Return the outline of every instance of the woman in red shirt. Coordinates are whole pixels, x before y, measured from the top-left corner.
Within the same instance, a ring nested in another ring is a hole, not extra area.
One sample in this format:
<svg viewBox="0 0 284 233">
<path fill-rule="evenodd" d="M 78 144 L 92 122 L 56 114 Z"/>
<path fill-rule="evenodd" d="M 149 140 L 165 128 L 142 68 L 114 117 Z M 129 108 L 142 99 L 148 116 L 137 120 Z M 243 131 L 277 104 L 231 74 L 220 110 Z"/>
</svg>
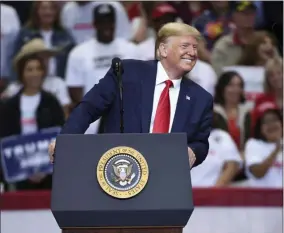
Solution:
<svg viewBox="0 0 284 233">
<path fill-rule="evenodd" d="M 244 82 L 242 78 L 238 73 L 231 71 L 224 73 L 220 76 L 216 86 L 215 93 L 214 103 L 215 123 L 215 127 L 223 130 L 228 132 L 231 136 L 233 140 L 236 144 L 242 158 L 243 158 L 243 154 L 244 146 L 246 142 L 250 136 L 251 132 L 251 118 L 250 111 L 251 109 L 250 104 L 247 104 L 244 95 Z M 246 178 L 243 168 L 235 178 L 234 181 L 240 181 Z"/>
<path fill-rule="evenodd" d="M 244 96 L 244 84 L 243 80 L 239 74 L 233 71 L 229 71 L 222 74 L 219 79 L 215 90 L 214 107 L 214 111 L 216 115 L 217 119 L 217 127 L 226 131 L 230 134 L 237 145 L 240 151 L 243 151 L 244 145 L 250 134 L 250 105 L 246 103 Z"/>
</svg>

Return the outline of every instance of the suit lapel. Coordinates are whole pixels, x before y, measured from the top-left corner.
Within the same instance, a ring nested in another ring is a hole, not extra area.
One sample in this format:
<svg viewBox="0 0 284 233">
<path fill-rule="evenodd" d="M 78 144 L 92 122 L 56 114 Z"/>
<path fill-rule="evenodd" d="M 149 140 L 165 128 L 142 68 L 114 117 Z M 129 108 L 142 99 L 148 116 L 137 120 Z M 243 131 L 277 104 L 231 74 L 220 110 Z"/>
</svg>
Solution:
<svg viewBox="0 0 284 233">
<path fill-rule="evenodd" d="M 157 61 L 151 61 L 151 62 L 147 68 L 141 72 L 143 76 L 141 79 L 142 98 L 141 113 L 141 123 L 142 133 L 149 133 L 150 124 L 152 112 L 153 102 L 154 93 L 156 80 L 157 70 Z"/>
<path fill-rule="evenodd" d="M 188 81 L 184 78 L 183 78 L 181 83 L 179 95 L 178 99 L 174 118 L 172 127 L 171 132 L 183 132 L 184 130 L 184 124 L 185 126 L 187 119 L 188 121 L 188 116 L 194 100 L 193 101 L 193 96 L 190 95 L 193 94 L 192 87 Z"/>
</svg>

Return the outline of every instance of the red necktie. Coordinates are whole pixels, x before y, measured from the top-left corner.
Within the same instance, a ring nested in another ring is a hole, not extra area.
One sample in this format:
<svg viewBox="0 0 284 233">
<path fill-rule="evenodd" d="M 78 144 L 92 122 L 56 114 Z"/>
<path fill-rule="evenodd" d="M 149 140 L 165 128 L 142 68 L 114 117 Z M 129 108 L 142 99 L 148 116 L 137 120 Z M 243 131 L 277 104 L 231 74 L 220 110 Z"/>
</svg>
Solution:
<svg viewBox="0 0 284 233">
<path fill-rule="evenodd" d="M 166 86 L 161 94 L 157 108 L 155 117 L 154 122 L 152 133 L 167 133 L 169 132 L 170 118 L 170 103 L 169 92 L 169 88 L 173 86 L 173 82 L 170 80 L 166 80 L 168 81 L 165 81 Z"/>
</svg>

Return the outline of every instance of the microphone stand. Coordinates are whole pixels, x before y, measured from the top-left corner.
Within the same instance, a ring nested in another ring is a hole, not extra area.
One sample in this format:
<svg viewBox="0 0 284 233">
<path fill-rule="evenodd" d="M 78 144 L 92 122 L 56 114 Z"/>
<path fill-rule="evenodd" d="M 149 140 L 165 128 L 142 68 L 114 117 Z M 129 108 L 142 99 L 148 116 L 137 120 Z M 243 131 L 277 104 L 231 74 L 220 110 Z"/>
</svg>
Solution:
<svg viewBox="0 0 284 233">
<path fill-rule="evenodd" d="M 118 79 L 118 83 L 120 98 L 120 133 L 124 133 L 124 115 L 123 98 L 123 93 L 122 76 L 121 62 L 117 62 L 116 65 L 116 70 L 117 70 L 116 74 Z"/>
</svg>

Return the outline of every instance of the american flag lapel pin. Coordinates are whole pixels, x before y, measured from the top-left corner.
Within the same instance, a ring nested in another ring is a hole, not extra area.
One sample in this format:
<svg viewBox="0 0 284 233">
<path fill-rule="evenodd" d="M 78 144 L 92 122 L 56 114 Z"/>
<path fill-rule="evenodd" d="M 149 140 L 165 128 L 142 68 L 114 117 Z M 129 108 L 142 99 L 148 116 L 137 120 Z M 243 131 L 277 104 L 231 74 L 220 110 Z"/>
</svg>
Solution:
<svg viewBox="0 0 284 233">
<path fill-rule="evenodd" d="M 186 95 L 186 100 L 190 100 L 190 97 Z"/>
</svg>

